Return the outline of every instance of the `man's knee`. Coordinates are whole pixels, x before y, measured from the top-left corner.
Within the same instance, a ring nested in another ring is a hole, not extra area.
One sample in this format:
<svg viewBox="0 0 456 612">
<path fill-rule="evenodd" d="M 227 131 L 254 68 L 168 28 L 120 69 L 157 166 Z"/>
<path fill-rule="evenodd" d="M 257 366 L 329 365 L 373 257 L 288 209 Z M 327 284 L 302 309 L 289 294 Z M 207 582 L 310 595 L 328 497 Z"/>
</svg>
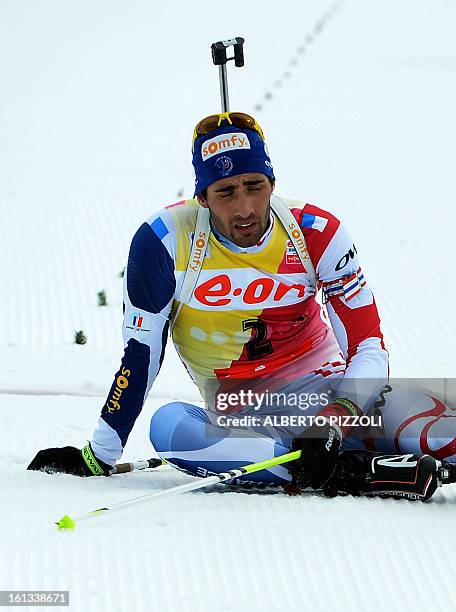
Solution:
<svg viewBox="0 0 456 612">
<path fill-rule="evenodd" d="M 172 402 L 162 406 L 156 411 L 152 417 L 150 427 L 150 439 L 157 453 L 171 450 L 173 437 L 175 441 L 175 433 L 179 426 L 186 420 L 190 419 L 204 423 L 205 421 L 205 414 L 203 409 L 193 405 L 180 402 Z"/>
</svg>

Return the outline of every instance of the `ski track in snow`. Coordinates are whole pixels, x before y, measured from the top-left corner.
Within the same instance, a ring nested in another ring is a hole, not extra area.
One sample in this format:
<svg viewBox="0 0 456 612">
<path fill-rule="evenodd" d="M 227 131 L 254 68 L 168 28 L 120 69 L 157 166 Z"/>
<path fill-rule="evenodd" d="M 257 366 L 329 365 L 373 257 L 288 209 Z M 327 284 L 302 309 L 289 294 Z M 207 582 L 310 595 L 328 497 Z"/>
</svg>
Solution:
<svg viewBox="0 0 456 612">
<path fill-rule="evenodd" d="M 24 4 L 3 0 L 0 30 L 2 100 L 0 111 L 0 210 L 2 281 L 0 288 L 0 412 L 1 570 L 0 589 L 69 589 L 71 611 L 291 610 L 448 610 L 455 606 L 456 589 L 451 571 L 455 541 L 456 486 L 442 488 L 429 503 L 353 498 L 290 497 L 273 492 L 240 493 L 221 486 L 101 516 L 78 526 L 74 532 L 57 532 L 53 523 L 66 513 L 73 515 L 183 482 L 190 477 L 170 469 L 84 480 L 64 475 L 29 473 L 24 469 L 39 448 L 81 444 L 91 435 L 121 357 L 122 279 L 118 276 L 125 264 L 131 237 L 143 220 L 160 207 L 192 195 L 193 178 L 190 160 L 191 129 L 198 119 L 219 109 L 218 75 L 210 60 L 209 43 L 231 36 L 244 35 L 246 66 L 241 70 L 228 66 L 231 108 L 256 113 L 266 133 L 281 195 L 308 200 L 341 216 L 353 234 L 368 281 L 374 290 L 395 377 L 451 377 L 454 368 L 452 283 L 456 261 L 453 243 L 455 185 L 453 168 L 456 46 L 453 28 L 456 6 L 453 0 L 373 3 L 360 0 L 316 3 L 233 0 L 229 7 L 216 7 L 208 1 L 155 3 L 135 0 L 127 7 L 104 0 Z M 198 403 L 199 396 L 169 344 L 163 367 L 129 440 L 124 456 L 125 461 L 154 456 L 148 437 L 150 415 L 162 404 L 175 399 Z M 89 340 L 85 346 L 73 345 L 73 333 L 83 328 Z M 109 305 L 97 307 L 97 293 L 105 289 Z"/>
</svg>

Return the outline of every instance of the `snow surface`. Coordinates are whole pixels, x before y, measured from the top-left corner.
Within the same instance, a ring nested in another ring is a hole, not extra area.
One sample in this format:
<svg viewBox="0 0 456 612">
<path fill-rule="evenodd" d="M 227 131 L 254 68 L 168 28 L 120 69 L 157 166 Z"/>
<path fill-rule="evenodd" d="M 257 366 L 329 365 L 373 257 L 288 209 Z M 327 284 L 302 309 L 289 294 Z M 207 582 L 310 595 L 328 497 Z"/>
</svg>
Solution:
<svg viewBox="0 0 456 612">
<path fill-rule="evenodd" d="M 454 566 L 456 487 L 447 487 L 426 504 L 400 501 L 236 493 L 230 489 L 191 493 L 92 520 L 69 532 L 58 532 L 52 523 L 66 513 L 75 514 L 184 482 L 188 477 L 171 469 L 88 480 L 24 471 L 36 451 L 49 446 L 80 445 L 91 435 L 121 356 L 121 272 L 133 232 L 156 208 L 192 195 L 191 129 L 199 118 L 219 109 L 218 75 L 210 60 L 209 47 L 217 39 L 244 35 L 246 64 L 242 70 L 229 66 L 231 108 L 256 113 L 266 133 L 281 195 L 314 202 L 342 217 L 351 231 L 380 310 L 394 377 L 452 377 L 454 358 L 453 284 L 456 259 L 453 237 L 456 193 L 454 165 L 456 78 L 455 0 L 358 0 L 310 2 L 232 1 L 225 5 L 207 1 L 44 0 L 31 3 L 3 0 L 0 28 L 0 137 L 0 254 L 2 281 L 0 288 L 0 460 L 0 589 L 70 589 L 71 611 L 344 610 L 455 610 Z M 162 370 L 126 447 L 125 461 L 154 455 L 147 437 L 150 415 L 159 405 L 176 398 L 196 402 L 200 400 L 170 344 Z M 84 329 L 88 344 L 73 345 L 73 331 Z M 98 308 L 96 293 L 104 288 L 110 305 Z"/>
</svg>

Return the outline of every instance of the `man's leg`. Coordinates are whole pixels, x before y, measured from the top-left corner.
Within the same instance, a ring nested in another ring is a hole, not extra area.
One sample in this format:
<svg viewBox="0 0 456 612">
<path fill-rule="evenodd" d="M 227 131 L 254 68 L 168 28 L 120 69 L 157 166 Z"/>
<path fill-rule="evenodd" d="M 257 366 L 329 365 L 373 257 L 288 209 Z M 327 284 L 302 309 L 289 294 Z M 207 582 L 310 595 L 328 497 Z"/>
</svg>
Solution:
<svg viewBox="0 0 456 612">
<path fill-rule="evenodd" d="M 428 454 L 440 460 L 444 460 L 451 463 L 456 463 L 456 406 L 447 405 L 440 399 L 422 390 L 397 386 L 386 386 L 379 399 L 370 409 L 369 416 L 381 419 L 381 426 L 373 428 L 370 433 L 365 439 L 351 442 L 348 437 L 344 449 L 355 448 L 357 443 L 367 449 L 388 454 L 402 454 L 411 453 Z"/>
<path fill-rule="evenodd" d="M 198 476 L 221 472 L 286 453 L 289 449 L 271 438 L 254 436 L 250 431 L 242 437 L 238 429 L 235 436 L 227 429 L 210 423 L 205 410 L 196 406 L 179 402 L 174 402 L 161 407 L 152 417 L 150 438 L 159 455 L 180 469 Z M 373 470 L 373 454 L 362 451 L 358 453 L 342 453 L 334 476 L 328 484 L 326 494 L 333 495 L 338 491 L 349 493 L 385 493 L 418 499 L 428 499 L 437 487 L 437 475 L 435 462 L 422 452 L 411 458 L 399 457 L 382 458 L 379 464 L 375 466 L 376 482 L 366 482 L 366 473 Z M 271 485 L 286 485 L 291 481 L 286 466 L 277 466 L 248 476 L 249 481 Z M 413 453 L 413 449 L 400 449 L 402 453 Z M 455 482 L 456 474 L 450 474 L 449 482 Z M 243 477 L 238 482 L 247 482 Z M 397 487 L 391 484 L 397 480 Z"/>
<path fill-rule="evenodd" d="M 250 432 L 237 429 L 233 431 L 211 423 L 204 409 L 193 405 L 181 402 L 172 402 L 161 407 L 153 415 L 150 428 L 150 439 L 155 449 L 162 458 L 179 468 L 197 476 L 205 476 L 210 473 L 218 473 L 252 463 L 265 460 L 289 452 L 288 448 L 272 439 L 264 436 L 258 436 Z M 269 484 L 286 484 L 291 478 L 285 465 L 275 467 L 252 474 L 247 477 L 250 482 Z"/>
</svg>

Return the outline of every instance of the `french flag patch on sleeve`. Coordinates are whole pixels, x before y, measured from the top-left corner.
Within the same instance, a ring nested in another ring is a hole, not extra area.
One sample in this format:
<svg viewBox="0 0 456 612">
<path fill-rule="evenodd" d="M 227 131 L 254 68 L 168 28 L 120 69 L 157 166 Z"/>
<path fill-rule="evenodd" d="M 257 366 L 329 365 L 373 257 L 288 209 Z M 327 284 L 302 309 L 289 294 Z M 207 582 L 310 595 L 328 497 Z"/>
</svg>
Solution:
<svg viewBox="0 0 456 612">
<path fill-rule="evenodd" d="M 161 217 L 157 217 L 151 224 L 150 226 L 151 228 L 159 239 L 161 240 L 169 233 L 169 229 L 168 228 L 165 224 Z"/>
<path fill-rule="evenodd" d="M 359 294 L 366 283 L 364 276 L 360 267 L 356 272 L 337 280 L 325 283 L 323 286 L 323 292 L 325 301 L 328 301 L 331 297 L 343 295 L 347 301 L 349 301 Z"/>
<path fill-rule="evenodd" d="M 318 231 L 323 232 L 328 222 L 328 220 L 323 217 L 307 213 L 304 213 L 302 217 L 301 224 L 301 228 L 309 228 L 314 229 Z"/>
<path fill-rule="evenodd" d="M 360 293 L 362 289 L 366 284 L 363 273 L 362 273 L 360 267 L 356 272 L 342 279 L 342 284 L 343 292 L 346 302 L 350 300 Z"/>
</svg>

